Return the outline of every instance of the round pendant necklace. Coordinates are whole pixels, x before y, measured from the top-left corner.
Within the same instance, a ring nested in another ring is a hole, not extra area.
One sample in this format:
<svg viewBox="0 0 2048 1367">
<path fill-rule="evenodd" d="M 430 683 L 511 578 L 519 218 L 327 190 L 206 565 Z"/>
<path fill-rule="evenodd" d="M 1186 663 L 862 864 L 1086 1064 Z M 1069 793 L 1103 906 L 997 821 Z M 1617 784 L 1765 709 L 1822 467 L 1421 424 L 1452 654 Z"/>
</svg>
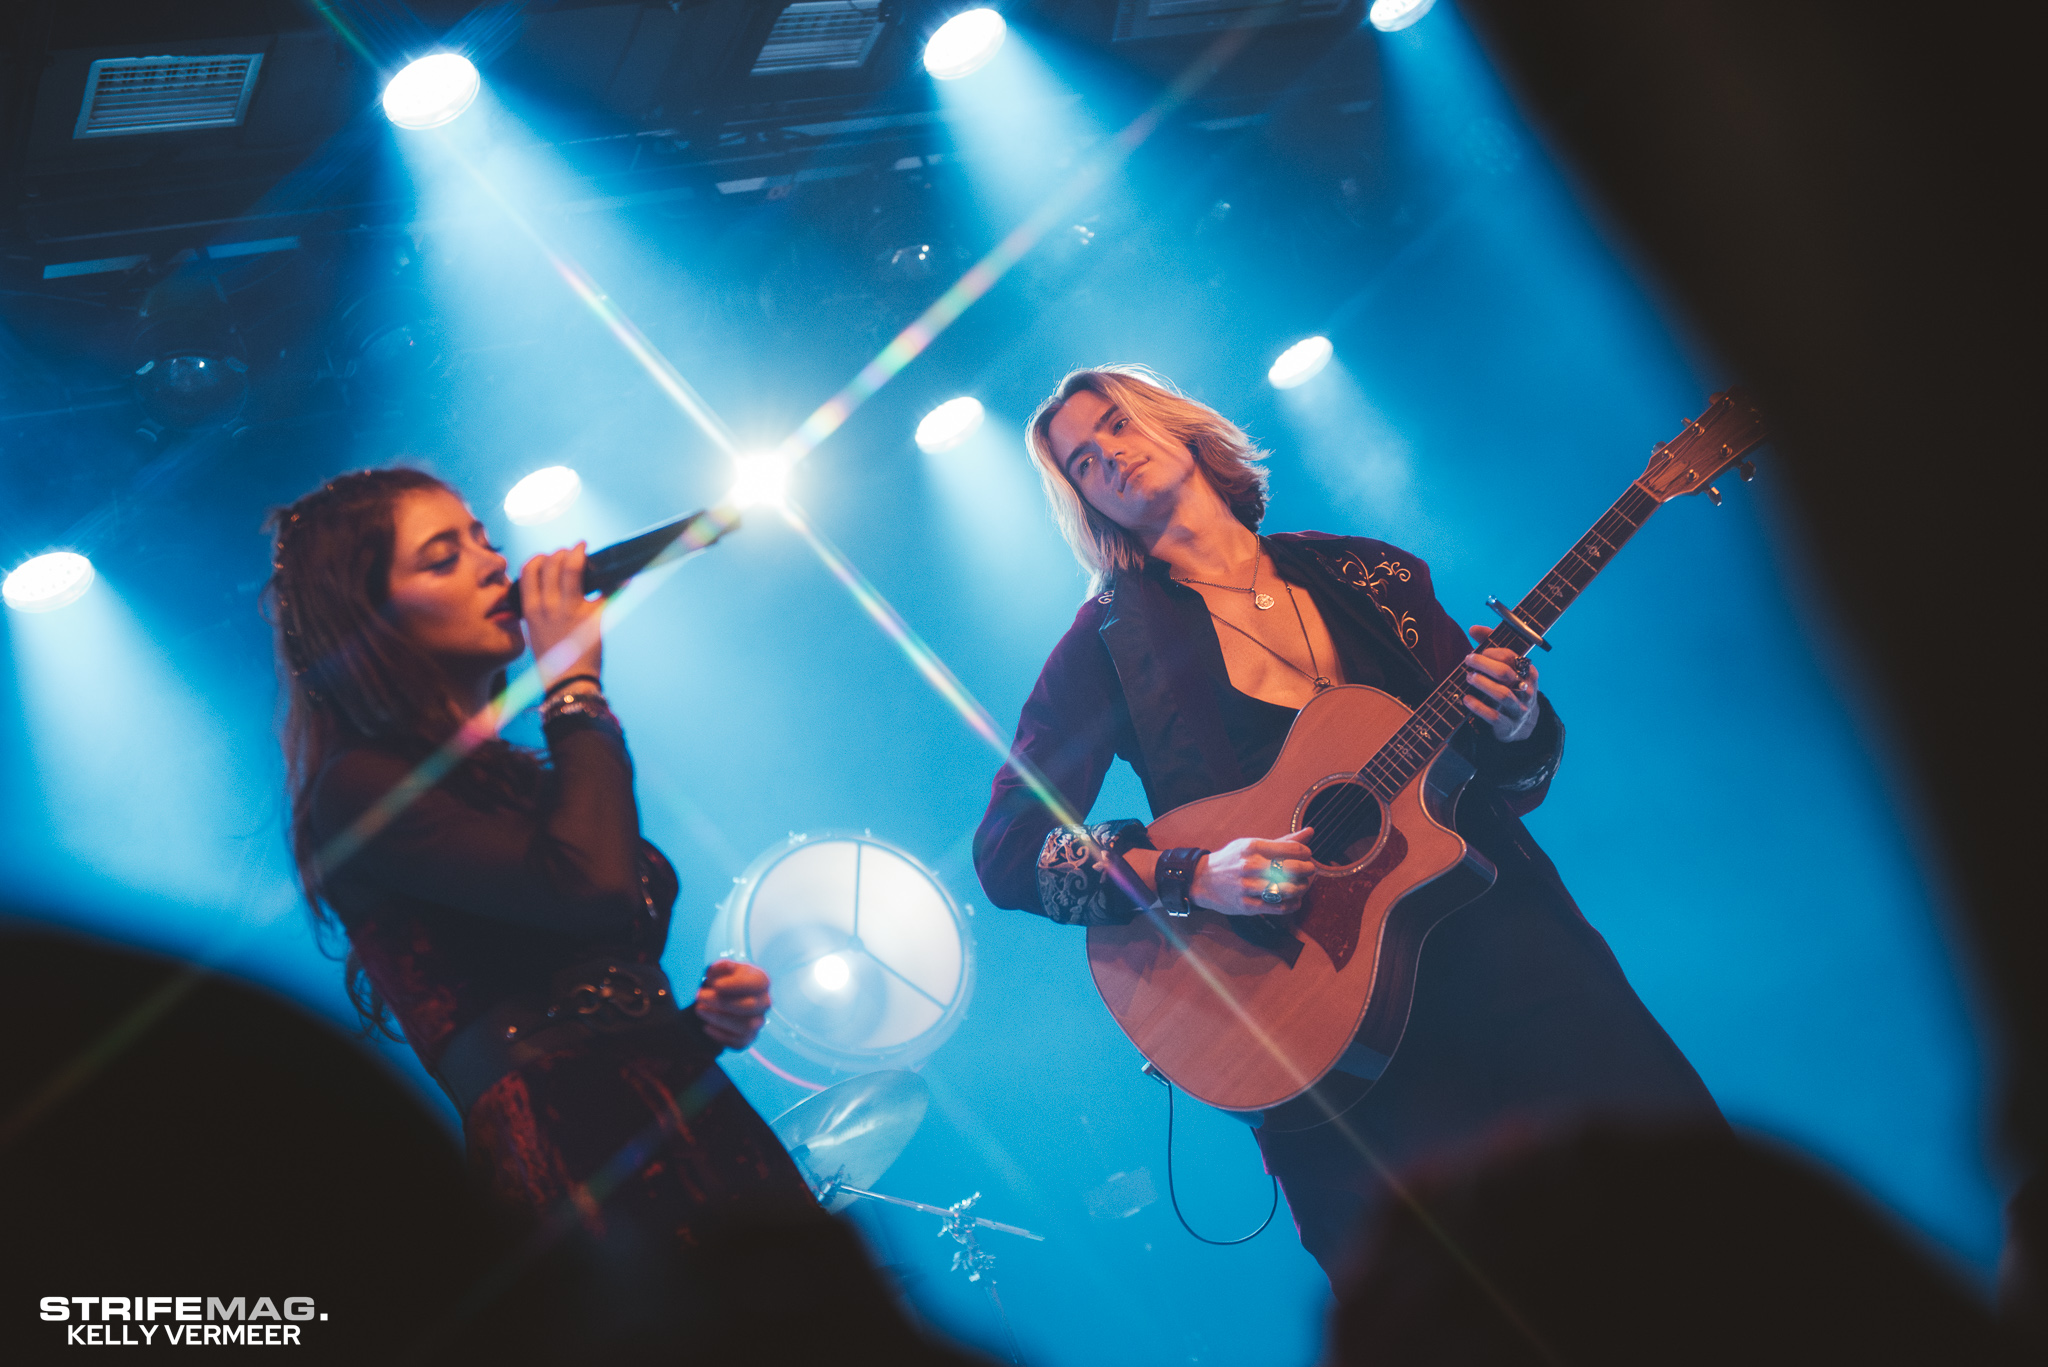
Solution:
<svg viewBox="0 0 2048 1367">
<path fill-rule="evenodd" d="M 1249 594 L 1256 609 L 1262 611 L 1270 610 L 1277 602 L 1271 595 L 1259 592 L 1257 587 L 1261 560 L 1263 559 L 1262 542 L 1255 558 L 1251 584 L 1249 588 L 1192 579 L 1175 579 L 1177 583 L 1210 587 L 1232 592 Z"/>
</svg>

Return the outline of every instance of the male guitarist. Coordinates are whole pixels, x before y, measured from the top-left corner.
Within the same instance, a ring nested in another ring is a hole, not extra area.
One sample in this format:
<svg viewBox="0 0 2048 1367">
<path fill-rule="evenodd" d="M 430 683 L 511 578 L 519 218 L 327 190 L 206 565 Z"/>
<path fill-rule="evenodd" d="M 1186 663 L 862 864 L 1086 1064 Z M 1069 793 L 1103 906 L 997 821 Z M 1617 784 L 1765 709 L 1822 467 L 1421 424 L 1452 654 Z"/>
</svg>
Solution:
<svg viewBox="0 0 2048 1367">
<path fill-rule="evenodd" d="M 1310 532 L 1259 536 L 1268 475 L 1243 431 L 1141 366 L 1115 366 L 1070 373 L 1033 417 L 1027 439 L 1058 525 L 1093 579 L 1089 598 L 1048 660 L 1023 710 L 1014 743 L 1079 813 L 1087 813 L 1114 758 L 1132 764 L 1155 814 L 1256 782 L 1274 763 L 1298 710 L 1325 686 L 1368 684 L 1415 706 L 1458 667 L 1464 669 L 1471 723 L 1457 742 L 1477 771 L 1456 811 L 1456 830 L 1499 869 L 1495 886 L 1431 931 L 1421 958 L 1408 1029 L 1393 1059 L 1355 1044 L 1313 1099 L 1300 1097 L 1253 1118 L 1267 1168 L 1285 1188 L 1304 1247 L 1333 1274 L 1364 1215 L 1382 1196 L 1380 1171 L 1483 1141 L 1491 1133 L 1597 1115 L 1719 1120 L 1715 1103 L 1688 1062 L 1636 996 L 1601 936 L 1588 924 L 1518 817 L 1541 802 L 1562 752 L 1563 728 L 1527 660 L 1500 646 L 1476 650 L 1434 598 L 1425 564 L 1383 541 Z M 1076 925 L 1127 923 L 1142 910 L 1006 766 L 975 840 L 977 871 L 992 902 Z M 1092 840 L 1120 854 L 1161 904 L 1244 917 L 1295 909 L 1316 872 L 1304 829 L 1273 838 L 1234 838 L 1206 851 L 1155 851 L 1139 820 L 1094 825 Z"/>
</svg>

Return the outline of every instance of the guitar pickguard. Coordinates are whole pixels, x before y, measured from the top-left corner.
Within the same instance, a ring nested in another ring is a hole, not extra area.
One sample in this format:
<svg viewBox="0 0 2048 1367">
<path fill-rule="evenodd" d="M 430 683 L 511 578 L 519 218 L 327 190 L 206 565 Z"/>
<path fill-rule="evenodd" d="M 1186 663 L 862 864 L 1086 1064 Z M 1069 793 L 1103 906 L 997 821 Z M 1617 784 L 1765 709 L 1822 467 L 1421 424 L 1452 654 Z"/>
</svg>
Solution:
<svg viewBox="0 0 2048 1367">
<path fill-rule="evenodd" d="M 1406 858 L 1409 843 L 1399 827 L 1388 830 L 1379 850 L 1368 863 L 1348 874 L 1319 876 L 1310 886 L 1306 909 L 1298 923 L 1299 930 L 1321 947 L 1339 971 L 1343 970 L 1357 951 L 1366 903 L 1379 883 Z"/>
</svg>

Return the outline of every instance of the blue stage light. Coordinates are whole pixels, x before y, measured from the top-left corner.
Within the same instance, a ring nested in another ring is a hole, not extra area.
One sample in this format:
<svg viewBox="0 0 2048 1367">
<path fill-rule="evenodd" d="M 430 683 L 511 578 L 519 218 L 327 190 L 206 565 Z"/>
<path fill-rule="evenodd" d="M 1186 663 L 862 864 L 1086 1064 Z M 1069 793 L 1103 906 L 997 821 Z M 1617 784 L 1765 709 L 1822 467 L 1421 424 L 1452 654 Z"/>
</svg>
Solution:
<svg viewBox="0 0 2048 1367">
<path fill-rule="evenodd" d="M 503 508 L 508 518 L 518 526 L 532 526 L 550 521 L 566 513 L 577 500 L 582 490 L 580 478 L 574 470 L 565 466 L 549 466 L 531 473 L 514 485 L 503 500 Z"/>
<path fill-rule="evenodd" d="M 1331 359 L 1334 350 L 1328 339 L 1321 336 L 1313 336 L 1288 347 L 1269 369 L 1268 380 L 1277 389 L 1292 389 L 1304 383 L 1322 371 Z"/>
<path fill-rule="evenodd" d="M 75 552 L 57 551 L 33 557 L 12 571 L 0 585 L 0 595 L 9 607 L 25 612 L 49 612 L 71 604 L 84 595 L 94 582 L 95 572 L 88 558 Z"/>
<path fill-rule="evenodd" d="M 959 446 L 977 431 L 984 421 L 985 413 L 982 403 L 971 397 L 961 397 L 946 402 L 933 409 L 919 424 L 915 433 L 916 444 L 925 452 L 935 454 L 951 450 Z"/>
<path fill-rule="evenodd" d="M 382 94 L 382 105 L 388 118 L 399 127 L 418 130 L 433 129 L 450 123 L 470 107 L 480 91 L 480 77 L 474 65 L 462 55 L 444 52 L 432 54 L 413 61 L 392 78 Z"/>
<path fill-rule="evenodd" d="M 956 80 L 971 74 L 986 65 L 1002 46 L 1006 36 L 1007 26 L 1001 15 L 991 9 L 977 8 L 952 17 L 932 35 L 924 51 L 923 62 L 928 73 L 938 80 Z"/>
<path fill-rule="evenodd" d="M 1433 6 L 1435 0 L 1373 0 L 1368 15 L 1370 23 L 1379 31 L 1392 32 L 1409 27 L 1421 19 Z"/>
</svg>

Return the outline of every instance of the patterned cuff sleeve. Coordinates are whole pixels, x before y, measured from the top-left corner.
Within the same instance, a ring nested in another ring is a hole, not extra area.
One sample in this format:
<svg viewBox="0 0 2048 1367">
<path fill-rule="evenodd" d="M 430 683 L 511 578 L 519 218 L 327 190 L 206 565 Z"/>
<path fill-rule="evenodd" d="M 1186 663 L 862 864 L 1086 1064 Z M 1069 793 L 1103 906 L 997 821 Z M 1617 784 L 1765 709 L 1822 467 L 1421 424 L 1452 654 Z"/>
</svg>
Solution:
<svg viewBox="0 0 2048 1367">
<path fill-rule="evenodd" d="M 1048 833 L 1038 858 L 1037 883 L 1044 912 L 1050 919 L 1068 925 L 1124 924 L 1135 918 L 1142 909 L 1110 881 L 1105 871 L 1091 859 L 1080 832 L 1074 827 L 1057 827 Z M 1105 849 L 1115 852 L 1153 848 L 1142 821 L 1116 820 L 1087 827 L 1087 835 Z"/>
</svg>

